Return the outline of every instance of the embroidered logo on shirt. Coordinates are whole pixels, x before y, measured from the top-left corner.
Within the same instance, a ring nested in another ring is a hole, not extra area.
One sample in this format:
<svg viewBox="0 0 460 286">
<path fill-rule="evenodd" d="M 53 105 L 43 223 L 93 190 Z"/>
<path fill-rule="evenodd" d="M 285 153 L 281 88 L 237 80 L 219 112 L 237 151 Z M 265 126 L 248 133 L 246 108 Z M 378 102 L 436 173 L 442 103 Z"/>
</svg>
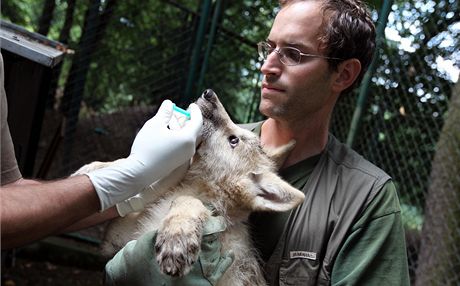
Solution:
<svg viewBox="0 0 460 286">
<path fill-rule="evenodd" d="M 316 260 L 316 253 L 312 252 L 304 251 L 290 251 L 290 257 L 291 259 L 300 258 L 305 258 L 311 260 Z"/>
</svg>

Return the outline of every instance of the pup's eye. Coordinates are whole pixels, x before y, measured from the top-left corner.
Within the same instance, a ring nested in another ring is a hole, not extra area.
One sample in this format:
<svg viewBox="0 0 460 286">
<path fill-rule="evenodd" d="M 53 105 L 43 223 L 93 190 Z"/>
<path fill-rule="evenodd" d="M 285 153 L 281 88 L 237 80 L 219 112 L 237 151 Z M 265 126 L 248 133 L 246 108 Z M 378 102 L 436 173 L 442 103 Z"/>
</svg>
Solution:
<svg viewBox="0 0 460 286">
<path fill-rule="evenodd" d="M 239 138 L 234 135 L 232 135 L 228 137 L 228 141 L 229 141 L 231 147 L 234 148 L 238 145 L 239 141 Z"/>
</svg>

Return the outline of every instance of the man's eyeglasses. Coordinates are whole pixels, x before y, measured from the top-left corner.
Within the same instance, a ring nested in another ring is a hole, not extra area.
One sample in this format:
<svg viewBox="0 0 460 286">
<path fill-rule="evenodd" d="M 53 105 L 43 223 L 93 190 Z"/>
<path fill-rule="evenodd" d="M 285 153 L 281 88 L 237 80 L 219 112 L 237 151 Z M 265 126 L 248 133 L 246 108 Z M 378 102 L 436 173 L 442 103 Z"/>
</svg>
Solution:
<svg viewBox="0 0 460 286">
<path fill-rule="evenodd" d="M 269 43 L 262 41 L 257 44 L 258 48 L 258 52 L 259 56 L 265 60 L 272 52 L 276 52 L 278 56 L 281 63 L 288 66 L 292 66 L 297 65 L 300 63 L 302 56 L 308 57 L 312 57 L 328 59 L 335 60 L 343 60 L 343 59 L 312 54 L 302 53 L 299 49 L 292 47 L 280 47 L 276 49 L 272 47 Z"/>
</svg>

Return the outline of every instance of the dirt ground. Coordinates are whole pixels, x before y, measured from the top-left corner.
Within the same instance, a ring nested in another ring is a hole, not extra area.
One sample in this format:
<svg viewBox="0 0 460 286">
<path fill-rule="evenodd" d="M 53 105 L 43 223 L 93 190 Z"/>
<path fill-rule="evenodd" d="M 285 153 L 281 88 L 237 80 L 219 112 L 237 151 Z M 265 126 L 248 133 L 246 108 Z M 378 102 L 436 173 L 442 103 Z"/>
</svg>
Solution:
<svg viewBox="0 0 460 286">
<path fill-rule="evenodd" d="M 2 260 L 1 285 L 8 286 L 61 286 L 94 286 L 103 285 L 103 270 L 107 259 L 101 256 L 96 240 L 88 239 L 90 236 L 67 236 L 49 237 L 39 242 L 20 248 L 14 249 L 14 254 L 2 252 Z"/>
<path fill-rule="evenodd" d="M 18 258 L 14 267 L 6 269 L 2 271 L 2 285 L 7 286 L 46 286 L 50 285 L 57 286 L 95 286 L 102 285 L 102 272 L 98 271 L 85 269 L 78 267 L 64 266 L 45 261 L 36 261 L 25 258 Z"/>
</svg>

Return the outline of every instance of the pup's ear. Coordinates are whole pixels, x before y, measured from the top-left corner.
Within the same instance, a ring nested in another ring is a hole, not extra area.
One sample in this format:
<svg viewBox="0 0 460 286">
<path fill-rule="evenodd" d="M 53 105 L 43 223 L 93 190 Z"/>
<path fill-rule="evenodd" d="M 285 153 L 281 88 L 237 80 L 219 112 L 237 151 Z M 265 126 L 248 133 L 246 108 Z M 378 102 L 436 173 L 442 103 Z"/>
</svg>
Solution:
<svg viewBox="0 0 460 286">
<path fill-rule="evenodd" d="M 275 148 L 263 147 L 264 150 L 271 160 L 275 162 L 277 169 L 281 168 L 281 167 L 289 154 L 293 149 L 295 147 L 296 141 L 292 140 L 285 145 Z"/>
<path fill-rule="evenodd" d="M 286 211 L 293 208 L 303 202 L 304 198 L 304 194 L 297 189 L 291 186 L 274 173 L 251 173 L 250 177 L 253 182 L 253 200 L 251 206 L 253 210 L 266 211 Z"/>
</svg>

